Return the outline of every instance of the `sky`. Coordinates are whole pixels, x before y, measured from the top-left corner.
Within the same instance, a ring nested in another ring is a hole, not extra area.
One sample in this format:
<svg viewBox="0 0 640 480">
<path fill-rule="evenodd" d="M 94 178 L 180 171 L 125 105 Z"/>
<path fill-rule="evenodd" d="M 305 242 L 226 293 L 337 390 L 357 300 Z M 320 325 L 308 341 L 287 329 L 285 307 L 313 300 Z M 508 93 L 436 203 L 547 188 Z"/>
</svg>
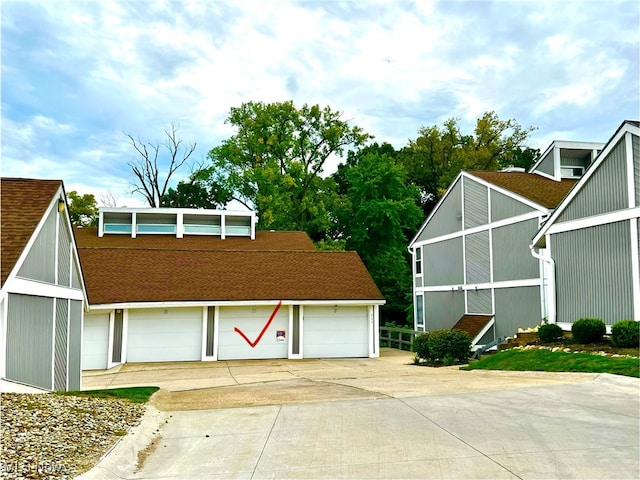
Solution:
<svg viewBox="0 0 640 480">
<path fill-rule="evenodd" d="M 137 158 L 125 134 L 155 144 L 163 142 L 165 128 L 175 123 L 182 141 L 198 143 L 192 160 L 205 163 L 207 152 L 235 133 L 225 121 L 231 108 L 248 101 L 277 102 L 291 100 L 298 106 L 319 104 L 343 112 L 343 117 L 375 137 L 373 141 L 388 142 L 400 149 L 417 136 L 419 128 L 458 118 L 463 133 L 471 133 L 476 121 L 484 112 L 495 111 L 502 120 L 514 119 L 524 127 L 535 127 L 527 145 L 543 150 L 554 140 L 607 142 L 624 119 L 639 119 L 640 2 L 636 0 L 386 1 L 360 0 L 186 0 L 182 1 L 1 0 L 1 176 L 63 179 L 66 190 L 94 194 L 100 204 L 110 195 L 119 206 L 143 206 L 143 199 L 130 194 L 133 177 L 128 163 Z M 189 175 L 189 168 L 182 168 L 174 182 Z M 333 173 L 335 161 L 323 174 Z"/>
</svg>

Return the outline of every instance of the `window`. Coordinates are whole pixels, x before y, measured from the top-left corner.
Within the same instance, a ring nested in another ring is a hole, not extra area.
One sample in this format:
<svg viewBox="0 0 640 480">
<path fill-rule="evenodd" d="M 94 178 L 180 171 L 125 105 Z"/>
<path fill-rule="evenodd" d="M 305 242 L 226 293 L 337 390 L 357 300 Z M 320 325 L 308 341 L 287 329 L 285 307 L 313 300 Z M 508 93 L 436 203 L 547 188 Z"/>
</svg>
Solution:
<svg viewBox="0 0 640 480">
<path fill-rule="evenodd" d="M 416 275 L 422 275 L 422 249 L 423 248 L 419 247 L 415 249 L 415 261 Z"/>
<path fill-rule="evenodd" d="M 424 320 L 423 299 L 423 295 L 416 295 L 416 300 L 415 298 L 416 306 L 416 325 L 419 327 L 424 326 Z"/>
<path fill-rule="evenodd" d="M 581 178 L 584 173 L 584 167 L 580 166 L 561 166 L 561 174 L 562 178 L 577 179 Z"/>
</svg>

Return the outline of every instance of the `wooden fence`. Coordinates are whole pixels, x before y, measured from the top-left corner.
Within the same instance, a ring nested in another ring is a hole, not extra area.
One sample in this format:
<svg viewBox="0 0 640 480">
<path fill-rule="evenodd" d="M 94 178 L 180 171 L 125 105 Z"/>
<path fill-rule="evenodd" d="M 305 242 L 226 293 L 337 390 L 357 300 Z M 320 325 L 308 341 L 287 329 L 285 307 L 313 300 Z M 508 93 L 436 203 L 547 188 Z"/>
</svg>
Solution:
<svg viewBox="0 0 640 480">
<path fill-rule="evenodd" d="M 402 328 L 380 327 L 379 330 L 380 331 L 379 335 L 380 347 L 385 347 L 394 348 L 407 351 L 411 351 L 411 345 L 414 337 L 421 332 Z"/>
</svg>

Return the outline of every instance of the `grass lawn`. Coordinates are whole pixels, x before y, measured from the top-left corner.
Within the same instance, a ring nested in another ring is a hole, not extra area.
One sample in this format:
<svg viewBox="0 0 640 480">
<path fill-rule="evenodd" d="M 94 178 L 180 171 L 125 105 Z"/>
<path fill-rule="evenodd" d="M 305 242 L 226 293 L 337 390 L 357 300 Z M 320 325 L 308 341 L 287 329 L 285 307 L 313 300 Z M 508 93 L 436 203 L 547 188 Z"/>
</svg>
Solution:
<svg viewBox="0 0 640 480">
<path fill-rule="evenodd" d="M 578 353 L 554 352 L 544 349 L 516 350 L 505 350 L 486 357 L 460 368 L 466 370 L 479 369 L 500 370 L 533 371 L 572 372 L 605 373 L 617 374 L 634 377 L 640 377 L 640 360 L 636 358 L 619 357 L 615 358 L 586 353 Z"/>
<path fill-rule="evenodd" d="M 152 394 L 159 390 L 159 387 L 132 387 L 130 388 L 122 388 L 80 391 L 56 392 L 56 394 L 66 396 L 81 396 L 97 398 L 108 398 L 127 399 L 134 403 L 146 403 Z"/>
</svg>

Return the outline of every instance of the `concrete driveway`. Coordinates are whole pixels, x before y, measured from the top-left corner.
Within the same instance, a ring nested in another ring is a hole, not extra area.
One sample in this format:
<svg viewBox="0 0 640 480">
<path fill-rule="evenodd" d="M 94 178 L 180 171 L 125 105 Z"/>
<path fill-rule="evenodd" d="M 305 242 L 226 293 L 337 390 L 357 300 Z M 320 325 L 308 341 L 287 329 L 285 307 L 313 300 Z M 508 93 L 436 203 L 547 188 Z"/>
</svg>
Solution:
<svg viewBox="0 0 640 480">
<path fill-rule="evenodd" d="M 380 359 L 287 360 L 178 364 L 126 365 L 118 370 L 85 375 L 84 389 L 133 385 L 158 385 L 163 389 L 155 395 L 142 423 L 91 471 L 80 478 L 199 478 L 203 479 L 318 478 L 636 478 L 640 477 L 639 440 L 640 383 L 635 379 L 607 375 L 529 372 L 460 371 L 456 366 L 436 369 L 411 365 L 411 354 L 386 349 Z"/>
</svg>

